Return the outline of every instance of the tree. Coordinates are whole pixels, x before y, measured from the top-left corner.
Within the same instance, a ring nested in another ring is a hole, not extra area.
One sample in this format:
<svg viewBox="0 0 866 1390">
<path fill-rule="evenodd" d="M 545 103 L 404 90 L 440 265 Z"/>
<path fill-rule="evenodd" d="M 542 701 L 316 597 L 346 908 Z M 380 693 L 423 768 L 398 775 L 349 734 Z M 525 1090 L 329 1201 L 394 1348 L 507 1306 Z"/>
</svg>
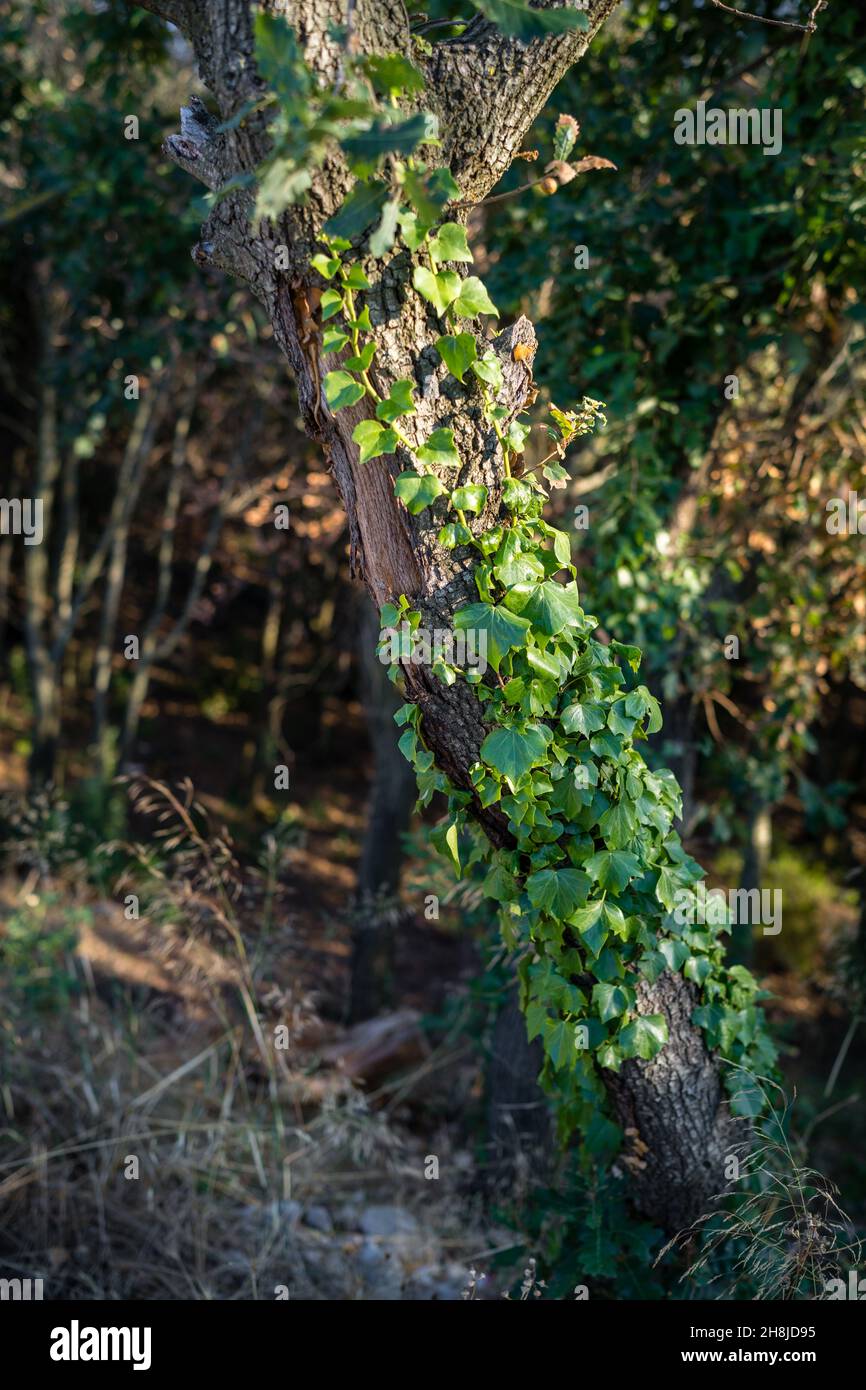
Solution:
<svg viewBox="0 0 866 1390">
<path fill-rule="evenodd" d="M 424 796 L 446 790 L 450 806 L 438 840 L 456 861 L 488 856 L 487 888 L 502 904 L 507 938 L 520 955 L 523 1002 L 532 1034 L 543 1038 L 546 1081 L 560 1097 L 563 1128 L 578 1126 L 589 1154 L 608 1156 L 624 1138 L 635 1204 L 666 1230 L 685 1226 L 724 1185 L 725 1159 L 737 1142 L 724 1094 L 719 1055 L 770 1066 L 771 1050 L 760 1044 L 755 985 L 746 972 L 725 972 L 717 930 L 675 930 L 671 914 L 677 892 L 689 895 L 700 874 L 671 829 L 679 798 L 672 777 L 650 774 L 633 743 L 659 727 L 658 707 L 645 687 L 629 685 L 623 668 L 637 670 L 637 650 L 596 641 L 577 598 L 566 538 L 542 521 L 540 479 L 519 476 L 527 428 L 517 418 L 533 400 L 534 329 L 525 317 L 491 337 L 481 323 L 496 310 L 470 266 L 465 218 L 506 172 L 557 82 L 585 52 L 617 0 L 590 0 L 583 10 L 477 2 L 484 14 L 433 44 L 415 30 L 400 0 L 361 0 L 352 7 L 295 0 L 254 10 L 247 0 L 154 0 L 144 6 L 176 24 L 191 40 L 218 115 L 193 98 L 165 150 L 215 195 L 194 259 L 245 280 L 267 309 L 278 345 L 294 371 L 305 425 L 324 450 L 348 515 L 352 561 L 389 625 L 411 632 L 397 661 L 406 696 L 401 746 L 415 759 Z M 414 633 L 452 630 L 484 632 L 493 674 L 469 680 L 449 660 L 417 659 Z M 554 413 L 552 460 L 598 417 L 597 401 Z M 564 119 L 546 178 L 551 187 L 582 170 L 567 163 L 576 124 Z M 560 480 L 561 464 L 542 461 L 546 479 Z"/>
</svg>

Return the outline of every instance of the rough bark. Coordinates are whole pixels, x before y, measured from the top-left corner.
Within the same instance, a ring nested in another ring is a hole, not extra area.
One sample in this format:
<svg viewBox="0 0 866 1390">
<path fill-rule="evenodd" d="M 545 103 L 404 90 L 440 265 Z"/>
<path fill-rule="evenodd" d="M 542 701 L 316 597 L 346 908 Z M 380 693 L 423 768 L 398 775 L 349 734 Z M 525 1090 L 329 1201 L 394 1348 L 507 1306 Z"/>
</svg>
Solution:
<svg viewBox="0 0 866 1390">
<path fill-rule="evenodd" d="M 247 282 L 268 311 L 278 345 L 295 373 L 304 425 L 322 446 L 348 515 L 353 572 L 364 580 L 376 604 L 407 595 L 429 629 L 449 627 L 454 610 L 475 598 L 471 556 L 465 549 L 446 553 L 435 539 L 446 516 L 440 502 L 413 519 L 393 496 L 393 479 L 408 463 L 401 453 L 360 466 L 351 435 L 370 403 L 329 414 L 320 381 L 340 360 L 318 357 L 303 334 L 300 299 L 317 278 L 308 268 L 319 227 L 340 206 L 352 179 L 337 155 L 316 176 L 305 206 L 291 209 L 275 225 L 250 221 L 251 193 L 242 189 L 218 200 L 193 254 L 198 264 L 215 266 Z M 448 163 L 467 201 L 483 198 L 508 168 L 531 123 L 566 70 L 581 57 L 618 0 L 587 0 L 590 31 L 519 44 L 477 18 L 458 39 L 437 43 L 428 59 L 411 49 L 408 21 L 400 0 L 355 0 L 352 24 L 357 49 L 368 54 L 403 51 L 427 71 L 423 104 L 439 114 L 443 161 Z M 638 1206 L 663 1226 L 693 1216 L 723 1184 L 721 1160 L 726 1124 L 717 1071 L 689 1017 L 693 1006 L 690 988 L 680 977 L 665 977 L 643 996 L 648 1011 L 670 1013 L 672 1039 L 654 1064 L 630 1063 L 610 1085 L 618 1111 L 645 1134 L 650 1157 L 634 1185 Z M 372 381 L 383 395 L 396 379 L 410 377 L 417 385 L 418 410 L 405 425 L 415 443 L 439 427 L 453 428 L 464 466 L 454 484 L 485 483 L 489 494 L 486 510 L 472 523 L 479 532 L 493 524 L 500 506 L 502 460 L 475 389 L 448 376 L 433 346 L 442 329 L 426 304 L 410 290 L 412 256 L 399 248 L 383 262 L 361 261 L 374 287 L 367 296 L 377 344 Z M 182 131 L 165 142 L 169 156 L 212 189 L 256 168 L 268 148 L 265 117 L 254 115 L 232 129 L 217 129 L 263 91 L 254 65 L 250 0 L 146 0 L 146 6 L 177 24 L 193 43 L 203 80 L 215 98 L 219 121 L 195 101 L 182 114 Z M 422 709 L 424 739 L 454 784 L 469 790 L 468 774 L 485 734 L 479 705 L 469 685 L 442 686 L 424 667 L 412 665 L 405 672 L 408 697 Z M 322 83 L 335 81 L 341 55 L 328 27 L 347 18 L 343 0 L 275 0 L 264 7 L 287 16 Z M 507 379 L 503 402 L 516 415 L 528 397 L 535 340 L 531 324 L 523 318 L 493 340 Z M 475 807 L 477 816 L 494 845 L 508 844 L 507 826 L 499 809 Z M 288 270 L 276 270 L 276 247 L 287 247 Z M 531 350 L 517 363 L 511 355 L 518 341 Z"/>
<path fill-rule="evenodd" d="M 630 1059 L 606 1084 L 618 1120 L 627 1135 L 621 1162 L 631 1174 L 631 1194 L 636 1206 L 667 1232 L 683 1230 L 707 1210 L 708 1198 L 724 1189 L 725 1160 L 737 1152 L 745 1139 L 744 1122 L 734 1120 L 724 1102 L 719 1068 L 707 1050 L 700 1030 L 690 1020 L 698 1001 L 696 988 L 679 976 L 665 972 L 652 988 L 643 983 L 637 987 L 637 1014 L 662 1013 L 667 1019 L 670 1041 L 651 1062 Z"/>
</svg>

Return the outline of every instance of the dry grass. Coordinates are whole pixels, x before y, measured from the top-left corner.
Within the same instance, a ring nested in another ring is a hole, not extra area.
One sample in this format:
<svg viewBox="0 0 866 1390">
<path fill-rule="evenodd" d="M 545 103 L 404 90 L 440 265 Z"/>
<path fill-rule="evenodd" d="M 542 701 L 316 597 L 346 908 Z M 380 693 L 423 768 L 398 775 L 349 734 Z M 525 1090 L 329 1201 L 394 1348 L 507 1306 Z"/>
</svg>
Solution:
<svg viewBox="0 0 866 1390">
<path fill-rule="evenodd" d="M 0 984 L 2 1083 L 0 1090 L 0 1265 L 5 1276 L 43 1277 L 49 1299 L 270 1299 L 279 1285 L 296 1297 L 364 1297 L 354 1264 L 360 1239 L 351 1233 L 329 1237 L 297 1224 L 299 1202 L 358 1200 L 410 1205 L 419 1212 L 418 1262 L 445 1248 L 458 1257 L 474 1240 L 455 1204 L 437 1204 L 436 1184 L 420 1183 L 425 1145 L 399 1122 L 399 1108 L 416 1084 L 412 1075 L 393 1080 L 378 1094 L 366 1094 L 320 1055 L 339 1030 L 322 1024 L 309 991 L 286 983 L 285 942 L 274 920 L 278 853 L 253 884 L 241 878 L 228 838 L 212 831 L 191 791 L 151 782 L 134 787 L 135 814 L 156 822 L 161 845 L 126 845 L 113 903 L 94 903 L 79 881 L 55 879 L 41 869 L 6 880 L 0 941 L 6 970 Z M 131 892 L 140 898 L 140 920 L 127 922 L 120 905 Z M 426 1076 L 447 1058 L 439 1051 L 419 1069 Z M 278 1046 L 278 1029 L 288 1030 L 289 1048 Z"/>
<path fill-rule="evenodd" d="M 826 1299 L 829 1280 L 847 1277 L 849 1270 L 858 1267 L 862 1248 L 850 1220 L 839 1205 L 836 1186 L 804 1162 L 809 1132 L 797 1139 L 792 1136 L 791 1114 L 794 1104 L 773 1080 L 756 1079 L 767 1109 L 755 1128 L 753 1138 L 739 1157 L 738 1192 L 718 1197 L 719 1209 L 706 1214 L 661 1249 L 656 1265 L 675 1247 L 685 1248 L 691 1260 L 680 1280 L 698 1282 L 719 1300 L 748 1297 L 757 1300 Z"/>
</svg>

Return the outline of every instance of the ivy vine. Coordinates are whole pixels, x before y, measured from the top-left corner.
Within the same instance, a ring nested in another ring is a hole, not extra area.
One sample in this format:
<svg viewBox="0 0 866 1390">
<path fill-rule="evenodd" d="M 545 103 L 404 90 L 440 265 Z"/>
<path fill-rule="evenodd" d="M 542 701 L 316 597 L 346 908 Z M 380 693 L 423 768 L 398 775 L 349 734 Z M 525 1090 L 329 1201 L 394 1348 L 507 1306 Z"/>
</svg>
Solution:
<svg viewBox="0 0 866 1390">
<path fill-rule="evenodd" d="M 454 613 L 454 629 L 485 634 L 489 670 L 461 669 L 438 655 L 431 669 L 446 685 L 462 679 L 473 687 L 488 732 L 471 773 L 472 792 L 452 785 L 425 744 L 420 709 L 409 702 L 399 710 L 400 748 L 415 767 L 422 807 L 438 792 L 447 796 L 447 811 L 433 838 L 459 874 L 484 864 L 483 892 L 498 905 L 503 940 L 517 960 L 529 1037 L 542 1039 L 545 1059 L 541 1081 L 556 1102 L 561 1134 L 581 1131 L 588 1153 L 615 1153 L 621 1135 L 606 1111 L 605 1070 L 617 1072 L 628 1058 L 651 1060 L 667 1042 L 666 1017 L 636 1011 L 638 984 L 655 982 L 665 970 L 682 974 L 699 993 L 693 1019 L 711 1048 L 734 1064 L 725 1074 L 735 1114 L 758 1114 L 764 1100 L 748 1076 L 770 1074 L 776 1057 L 759 1006 L 764 994 L 745 967 L 725 965 L 724 920 L 700 925 L 683 921 L 703 874 L 674 829 L 682 795 L 671 772 L 650 770 L 638 746 L 663 725 L 659 703 L 636 677 L 642 657 L 638 647 L 597 638 L 598 620 L 581 608 L 569 537 L 543 519 L 548 490 L 569 478 L 562 459 L 570 442 L 604 424 L 603 403 L 586 397 L 575 410 L 550 409 L 548 456 L 532 469 L 521 467 L 531 424 L 498 402 L 504 384 L 501 359 L 464 324 L 498 312 L 479 277 L 465 272 L 473 260 L 464 226 L 446 216 L 459 191 L 449 171 L 427 166 L 410 152 L 417 142 L 436 143 L 430 118 L 410 124 L 398 114 L 400 98 L 417 90 L 417 70 L 397 57 L 366 61 L 375 117 L 358 101 L 344 119 L 369 121 L 366 136 L 355 127 L 341 144 L 362 175 L 342 209 L 327 225 L 311 267 L 322 277 L 323 352 L 347 354 L 322 384 L 333 413 L 369 398 L 375 412 L 352 432 L 363 463 L 404 450 L 412 463 L 395 478 L 394 493 L 414 516 L 437 503 L 447 516 L 437 538 L 448 550 L 463 545 L 477 552 L 474 578 L 479 599 Z M 499 515 L 490 528 L 472 530 L 489 499 L 483 484 L 453 486 L 462 462 L 452 429 L 438 427 L 420 444 L 409 439 L 406 422 L 416 411 L 414 380 L 397 380 L 383 397 L 369 375 L 377 349 L 365 296 L 373 288 L 353 249 L 375 221 L 367 242 L 370 258 L 379 260 L 400 239 L 413 258 L 412 290 L 428 304 L 443 328 L 435 346 L 446 370 L 460 382 L 474 381 L 483 415 L 495 435 L 504 470 Z M 415 644 L 422 617 L 405 595 L 380 610 L 385 637 L 400 631 L 400 660 L 420 659 Z M 496 850 L 472 818 L 474 805 L 500 807 L 514 847 Z M 555 158 L 567 161 L 578 127 L 566 118 L 557 128 Z M 302 88 L 309 129 L 310 88 Z"/>
</svg>

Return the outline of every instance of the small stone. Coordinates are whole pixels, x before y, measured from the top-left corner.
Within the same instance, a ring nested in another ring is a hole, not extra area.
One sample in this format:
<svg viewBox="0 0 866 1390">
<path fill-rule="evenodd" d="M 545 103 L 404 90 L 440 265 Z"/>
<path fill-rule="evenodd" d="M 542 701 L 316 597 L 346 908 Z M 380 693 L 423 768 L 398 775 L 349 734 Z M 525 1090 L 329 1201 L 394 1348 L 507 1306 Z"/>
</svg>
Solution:
<svg viewBox="0 0 866 1390">
<path fill-rule="evenodd" d="M 358 1204 L 347 1202 L 336 1208 L 334 1214 L 334 1224 L 337 1229 L 346 1232 L 355 1232 L 360 1229 L 359 1225 L 360 1209 Z"/>
<path fill-rule="evenodd" d="M 276 1205 L 279 1222 L 284 1225 L 290 1227 L 296 1226 L 302 1214 L 302 1206 L 300 1202 L 292 1199 L 285 1199 L 279 1201 Z"/>
<path fill-rule="evenodd" d="M 304 1223 L 309 1227 L 322 1233 L 328 1234 L 333 1231 L 333 1223 L 329 1212 L 325 1207 L 318 1205 L 311 1205 L 304 1210 Z"/>
<path fill-rule="evenodd" d="M 403 1272 L 400 1263 L 389 1251 L 376 1244 L 374 1240 L 367 1240 L 363 1244 L 357 1254 L 356 1258 L 365 1298 L 371 1301 L 400 1301 L 402 1292 Z"/>
<path fill-rule="evenodd" d="M 360 1219 L 360 1229 L 366 1235 L 387 1238 L 412 1235 L 418 1232 L 418 1223 L 414 1216 L 404 1208 L 388 1205 L 368 1206 L 362 1213 Z"/>
</svg>

